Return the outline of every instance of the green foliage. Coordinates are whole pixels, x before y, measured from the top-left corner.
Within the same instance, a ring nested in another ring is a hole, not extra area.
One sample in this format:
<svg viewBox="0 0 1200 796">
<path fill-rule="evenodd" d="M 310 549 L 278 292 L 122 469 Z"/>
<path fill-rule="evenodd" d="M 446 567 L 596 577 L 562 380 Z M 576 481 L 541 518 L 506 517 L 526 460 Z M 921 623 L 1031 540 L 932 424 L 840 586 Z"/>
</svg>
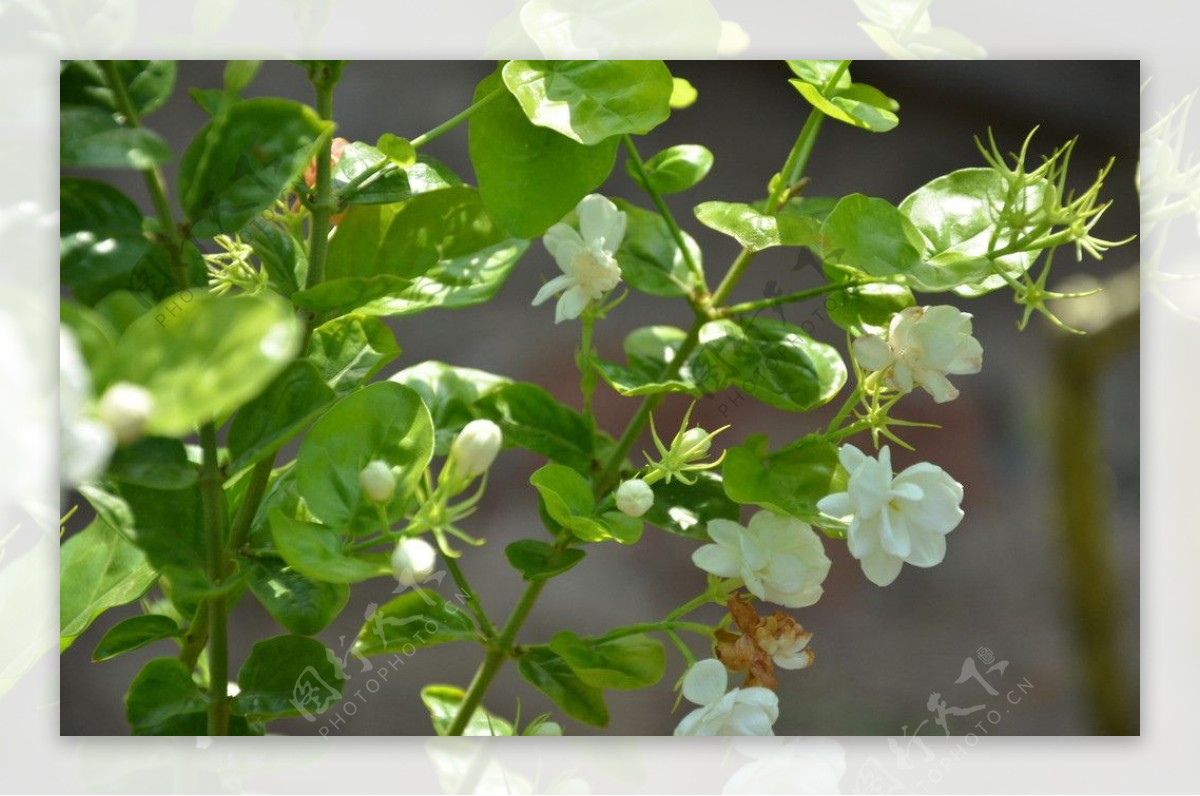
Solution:
<svg viewBox="0 0 1200 796">
<path fill-rule="evenodd" d="M 602 727 L 608 725 L 609 713 L 604 701 L 602 689 L 584 682 L 564 658 L 544 644 L 529 649 L 518 660 L 518 669 L 524 679 L 544 693 L 569 716 L 590 725 Z"/>
<path fill-rule="evenodd" d="M 309 578 L 282 562 L 265 557 L 252 565 L 249 581 L 250 590 L 274 620 L 293 634 L 312 635 L 319 632 L 329 625 L 347 605 L 350 594 L 349 587 L 343 583 L 330 583 Z"/>
<path fill-rule="evenodd" d="M 692 188 L 706 177 L 712 167 L 714 158 L 712 152 L 704 146 L 695 144 L 683 144 L 666 148 L 646 160 L 643 167 L 647 178 L 644 184 L 631 161 L 626 161 L 626 168 L 632 178 L 642 187 L 660 194 L 669 194 L 681 192 Z"/>
<path fill-rule="evenodd" d="M 443 598 L 430 590 L 423 589 L 402 594 L 375 610 L 367 619 L 359 633 L 354 645 L 355 654 L 365 656 L 400 653 L 410 655 L 420 648 L 456 641 L 473 641 L 478 639 L 473 623 L 462 609 L 449 603 Z"/>
<path fill-rule="evenodd" d="M 581 562 L 585 556 L 584 550 L 576 548 L 560 549 L 539 540 L 521 540 L 510 544 L 505 549 L 505 555 L 511 565 L 520 572 L 524 580 L 529 581 L 550 578 L 566 572 Z"/>
<path fill-rule="evenodd" d="M 446 735 L 457 716 L 466 693 L 454 686 L 440 685 L 427 685 L 421 691 L 421 699 L 430 714 L 435 733 L 440 736 Z M 515 733 L 512 724 L 488 711 L 481 706 L 475 709 L 467 723 L 462 734 L 466 736 L 510 736 Z"/>
<path fill-rule="evenodd" d="M 154 583 L 158 576 L 142 552 L 106 520 L 98 518 L 84 529 L 68 538 L 62 545 L 60 555 L 60 651 L 69 647 L 101 613 L 111 608 L 138 600 Z"/>
<path fill-rule="evenodd" d="M 118 656 L 141 648 L 154 642 L 178 636 L 182 632 L 175 620 L 167 616 L 150 614 L 132 617 L 122 621 L 110 628 L 102 638 L 93 652 L 92 660 L 96 662 L 106 661 Z"/>
<path fill-rule="evenodd" d="M 728 449 L 722 469 L 723 487 L 729 498 L 739 504 L 754 505 L 782 514 L 790 515 L 811 523 L 820 521 L 827 525 L 829 518 L 823 517 L 816 507 L 816 502 L 835 491 L 831 487 L 838 466 L 837 446 L 818 437 L 806 437 L 773 453 L 769 452 L 769 443 L 766 435 L 752 435 L 740 446 Z"/>
<path fill-rule="evenodd" d="M 118 190 L 102 182 L 75 178 L 64 178 L 60 184 L 60 274 L 63 284 L 70 287 L 73 297 L 89 306 L 113 291 L 128 287 L 135 269 L 151 249 L 152 244 L 143 233 L 143 217 L 137 207 Z"/>
<path fill-rule="evenodd" d="M 549 645 L 550 650 L 560 656 L 583 683 L 596 688 L 623 689 L 638 689 L 653 685 L 661 679 L 665 670 L 665 651 L 659 642 L 643 634 L 622 636 L 611 640 L 596 640 L 582 639 L 571 632 L 560 632 L 554 636 Z"/>
<path fill-rule="evenodd" d="M 232 701 L 233 714 L 260 720 L 322 713 L 339 699 L 345 679 L 341 666 L 326 647 L 314 639 L 297 635 L 283 635 L 255 643 L 236 677 L 240 692 Z"/>
<path fill-rule="evenodd" d="M 651 295 L 668 297 L 687 296 L 696 286 L 696 279 L 688 265 L 684 253 L 676 242 L 663 218 L 657 213 L 643 209 L 618 198 L 614 203 L 626 216 L 627 223 L 625 235 L 615 256 L 622 270 L 622 277 L 631 287 Z M 700 248 L 688 233 L 680 233 L 694 263 L 700 264 L 702 260 Z"/>
</svg>

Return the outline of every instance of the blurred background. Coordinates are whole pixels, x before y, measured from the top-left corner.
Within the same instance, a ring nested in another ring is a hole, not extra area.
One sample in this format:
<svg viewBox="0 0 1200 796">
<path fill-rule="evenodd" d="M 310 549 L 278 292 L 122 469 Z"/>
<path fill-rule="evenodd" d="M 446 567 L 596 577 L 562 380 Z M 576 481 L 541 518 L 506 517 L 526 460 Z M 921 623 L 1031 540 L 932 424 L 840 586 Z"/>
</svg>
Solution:
<svg viewBox="0 0 1200 796">
<path fill-rule="evenodd" d="M 1020 334 L 1010 291 L 954 303 L 971 314 L 985 353 L 983 373 L 954 379 L 962 397 L 939 407 L 921 392 L 902 401 L 899 416 L 943 425 L 906 435 L 916 453 L 892 449 L 897 470 L 922 459 L 940 465 L 965 486 L 965 519 L 950 536 L 946 562 L 928 571 L 907 567 L 889 588 L 871 585 L 840 542 L 825 543 L 834 565 L 818 605 L 791 613 L 814 635 L 815 665 L 780 677 L 778 735 L 942 734 L 928 705 L 944 702 L 952 734 L 1134 734 L 1138 733 L 1139 408 L 1136 286 L 1131 311 L 1121 302 L 1121 277 L 1139 264 L 1137 242 L 1112 251 L 1102 263 L 1059 257 L 1051 285 L 1072 275 L 1115 280 L 1104 299 L 1087 299 L 1089 338 L 1070 336 L 1038 317 Z M 1111 155 L 1117 158 L 1104 192 L 1115 204 L 1093 232 L 1115 240 L 1137 232 L 1136 166 L 1139 129 L 1139 66 L 1137 61 L 924 63 L 857 61 L 852 73 L 900 101 L 900 127 L 880 136 L 828 122 L 810 161 L 811 195 L 828 196 L 860 192 L 896 201 L 937 175 L 982 162 L 971 137 L 992 129 L 1003 150 L 1015 150 L 1032 127 L 1041 125 L 1030 151 L 1040 155 L 1078 134 L 1072 169 L 1076 188 L 1085 188 Z M 644 158 L 673 143 L 701 143 L 713 151 L 716 165 L 703 184 L 667 199 L 682 226 L 701 243 L 711 283 L 717 281 L 737 251 L 734 242 L 695 223 L 690 207 L 704 200 L 750 201 L 763 197 L 767 178 L 779 169 L 808 112 L 783 63 L 677 61 L 669 67 L 699 89 L 699 100 L 638 142 Z M 430 358 L 539 383 L 567 404 L 578 405 L 577 323 L 554 325 L 551 305 L 529 308 L 535 290 L 558 270 L 540 244 L 534 244 L 494 302 L 466 311 L 436 311 L 391 322 L 404 353 L 380 378 Z M 585 564 L 548 586 L 520 637 L 532 643 L 567 628 L 584 635 L 660 617 L 704 589 L 704 575 L 689 560 L 696 543 L 649 528 L 640 545 L 593 545 Z M 342 137 L 372 142 L 385 131 L 412 138 L 464 109 L 489 62 L 350 62 L 338 88 L 335 111 Z M 477 647 L 453 644 L 419 651 L 370 694 L 364 688 L 374 675 L 350 657 L 345 702 L 311 724 L 300 718 L 271 724 L 278 734 L 429 735 L 429 720 L 417 694 L 430 681 L 466 686 L 482 655 Z M 530 454 L 509 450 L 493 469 L 487 497 L 466 530 L 489 540 L 461 564 L 492 618 L 505 617 L 523 586 L 502 556 L 504 544 L 541 533 L 529 474 L 541 463 Z M 169 652 L 163 643 L 103 664 L 90 663 L 90 651 L 106 629 L 137 609 L 128 607 L 107 613 L 61 658 L 61 734 L 125 734 L 123 691 L 146 660 Z M 765 432 L 777 448 L 828 422 L 832 409 L 796 416 L 738 397 L 734 388 L 699 401 L 693 419 L 708 428 L 730 423 L 725 445 Z M 681 660 L 669 651 L 667 676 L 652 690 L 608 693 L 612 724 L 601 731 L 564 719 L 568 734 L 669 735 L 688 706 L 671 713 Z M 174 99 L 147 120 L 181 152 L 206 119 L 185 88 L 221 86 L 222 62 L 183 62 Z M 809 256 L 776 249 L 759 254 L 733 299 L 747 300 L 815 285 L 820 277 Z M 626 333 L 647 323 L 687 326 L 691 313 L 683 302 L 633 294 L 596 332 L 601 356 L 617 359 Z M 347 653 L 371 604 L 389 600 L 393 585 L 382 581 L 356 585 L 344 615 L 318 637 L 341 656 Z M 508 666 L 491 689 L 485 705 L 505 716 L 560 712 Z M 234 671 L 255 640 L 281 631 L 251 598 L 231 615 L 231 655 Z M 313 100 L 301 67 L 267 62 L 246 94 Z M 784 308 L 785 318 L 840 348 L 845 341 L 818 301 Z M 465 125 L 429 145 L 427 151 L 470 180 Z M 601 426 L 618 433 L 637 405 L 600 385 L 595 406 Z M 651 206 L 618 164 L 602 192 Z M 147 208 L 150 202 L 136 174 L 95 172 Z M 660 428 L 673 428 L 687 405 L 675 397 L 658 410 Z M 995 694 L 969 675 L 968 658 Z M 87 524 L 76 514 L 67 533 Z"/>
</svg>

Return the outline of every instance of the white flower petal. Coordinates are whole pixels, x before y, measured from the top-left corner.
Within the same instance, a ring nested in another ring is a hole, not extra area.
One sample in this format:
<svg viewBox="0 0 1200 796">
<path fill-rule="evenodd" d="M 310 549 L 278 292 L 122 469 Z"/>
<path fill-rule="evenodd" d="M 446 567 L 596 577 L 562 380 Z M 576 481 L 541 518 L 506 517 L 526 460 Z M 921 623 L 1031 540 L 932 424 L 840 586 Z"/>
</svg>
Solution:
<svg viewBox="0 0 1200 796">
<path fill-rule="evenodd" d="M 728 682 L 728 674 L 724 665 L 714 657 L 696 662 L 687 672 L 682 683 L 682 695 L 693 703 L 703 706 L 718 702 L 725 695 Z"/>
<path fill-rule="evenodd" d="M 556 324 L 564 320 L 577 318 L 583 311 L 591 300 L 587 292 L 578 285 L 571 287 L 560 297 L 556 306 Z"/>
<path fill-rule="evenodd" d="M 623 239 L 626 226 L 626 216 L 610 200 L 599 194 L 590 194 L 580 201 L 577 208 L 580 224 L 580 234 L 586 244 L 599 244 L 601 249 L 610 254 L 615 253 Z"/>
<path fill-rule="evenodd" d="M 818 501 L 817 506 L 820 511 L 829 516 L 840 519 L 847 517 L 851 512 L 851 506 L 848 492 L 840 492 L 828 496 Z"/>
<path fill-rule="evenodd" d="M 695 565 L 703 570 L 719 577 L 740 577 L 741 559 L 732 551 L 727 548 L 717 544 L 709 544 L 701 547 L 693 552 L 692 559 Z"/>
<path fill-rule="evenodd" d="M 852 343 L 854 356 L 858 363 L 867 370 L 878 371 L 887 368 L 895 360 L 892 350 L 882 336 L 870 335 L 858 338 Z"/>
<path fill-rule="evenodd" d="M 579 233 L 570 226 L 563 223 L 559 223 L 550 227 L 543 236 L 543 244 L 565 273 L 569 273 L 568 268 L 573 259 L 586 250 L 586 246 Z"/>
<path fill-rule="evenodd" d="M 901 559 L 888 554 L 879 548 L 860 561 L 864 573 L 869 580 L 879 586 L 887 586 L 895 580 L 901 570 L 903 563 Z"/>
<path fill-rule="evenodd" d="M 932 567 L 942 563 L 945 557 L 947 545 L 945 535 L 934 532 L 927 531 L 912 534 L 912 545 L 910 553 L 905 562 L 911 565 L 924 568 Z"/>
<path fill-rule="evenodd" d="M 574 285 L 576 280 L 573 277 L 563 274 L 552 279 L 544 284 L 539 290 L 532 302 L 532 306 L 537 306 L 543 303 L 553 295 Z"/>
</svg>

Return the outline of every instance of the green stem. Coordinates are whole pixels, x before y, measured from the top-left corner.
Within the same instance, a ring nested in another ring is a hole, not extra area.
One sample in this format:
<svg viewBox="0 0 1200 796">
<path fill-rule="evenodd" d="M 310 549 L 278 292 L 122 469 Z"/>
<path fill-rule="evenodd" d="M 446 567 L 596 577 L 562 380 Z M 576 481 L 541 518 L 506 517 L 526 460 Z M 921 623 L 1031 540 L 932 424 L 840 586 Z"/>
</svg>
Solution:
<svg viewBox="0 0 1200 796">
<path fill-rule="evenodd" d="M 183 239 L 175 222 L 168 198 L 165 178 L 161 169 L 156 165 L 141 170 L 166 242 L 165 246 L 176 282 L 180 290 L 186 290 L 189 286 L 187 273 L 182 258 Z M 108 86 L 112 93 L 118 110 L 124 118 L 124 126 L 135 130 L 141 126 L 139 116 L 129 97 L 115 61 L 100 61 Z"/>
<path fill-rule="evenodd" d="M 448 556 L 444 556 L 445 563 L 459 589 L 461 590 L 462 596 L 475 619 L 477 626 L 484 638 L 490 640 L 496 638 L 496 631 L 479 601 L 476 593 L 469 584 L 456 561 Z"/>
<path fill-rule="evenodd" d="M 602 635 L 596 638 L 596 642 L 608 641 L 639 634 L 653 632 L 664 632 L 676 630 L 687 630 L 710 638 L 714 632 L 712 627 L 701 623 L 665 620 L 660 622 L 641 623 L 621 628 Z"/>
<path fill-rule="evenodd" d="M 451 736 L 462 735 L 470 719 L 481 702 L 497 673 L 512 652 L 512 643 L 548 580 L 535 580 L 528 585 L 495 643 L 489 647 L 485 658 L 475 675 L 454 720 L 446 734 Z"/>
<path fill-rule="evenodd" d="M 788 188 L 798 182 L 803 174 L 817 136 L 823 123 L 826 114 L 813 107 L 792 149 L 776 184 L 771 192 L 766 207 L 772 215 L 780 209 L 782 199 Z M 827 95 L 831 92 L 852 61 L 843 60 L 823 88 L 822 94 Z"/>
<path fill-rule="evenodd" d="M 316 155 L 316 179 L 314 188 L 316 196 L 313 204 L 309 243 L 309 267 L 306 286 L 310 288 L 323 282 L 326 255 L 332 215 L 335 209 L 331 191 L 331 176 L 332 168 L 331 155 L 332 139 L 326 137 Z M 333 95 L 338 76 L 335 70 L 320 66 L 310 76 L 317 94 L 317 113 L 322 120 L 333 120 Z"/>
<path fill-rule="evenodd" d="M 639 178 L 639 182 L 651 199 L 667 226 L 688 267 L 696 279 L 702 293 L 708 293 L 704 272 L 695 259 L 683 236 L 682 230 L 660 194 L 652 185 L 645 168 L 644 162 L 640 156 L 630 135 L 622 135 L 622 142 L 630 156 L 630 162 Z"/>
<path fill-rule="evenodd" d="M 735 259 L 726 275 L 712 295 L 712 307 L 719 307 L 727 299 L 732 291 L 740 281 L 746 269 L 757 253 L 744 248 Z"/>
<path fill-rule="evenodd" d="M 847 399 L 830 423 L 827 428 L 825 434 L 829 435 L 836 431 L 860 399 L 862 395 L 862 388 L 859 384 Z"/>
<path fill-rule="evenodd" d="M 712 596 L 707 592 L 699 595 L 673 611 L 669 613 L 664 621 L 668 622 L 672 622 L 708 604 L 713 601 Z"/>
<path fill-rule="evenodd" d="M 502 85 L 478 100 L 461 112 L 429 131 L 412 139 L 411 144 L 416 150 L 448 132 L 466 120 L 478 110 L 507 91 L 506 87 Z"/>
<path fill-rule="evenodd" d="M 201 602 L 198 607 L 189 626 L 183 638 L 179 658 L 189 672 L 194 670 L 200 655 L 203 651 L 208 639 L 208 627 L 207 606 L 206 602 Z"/>
<path fill-rule="evenodd" d="M 856 282 L 832 283 L 780 296 L 728 306 L 723 311 L 723 315 L 736 315 L 756 312 L 774 307 L 802 301 L 836 291 L 861 285 L 867 283 L 854 281 Z"/>
<path fill-rule="evenodd" d="M 200 433 L 203 456 L 199 478 L 206 530 L 208 577 L 219 591 L 227 575 L 225 552 L 225 511 L 221 477 L 217 464 L 217 447 L 215 427 L 211 422 L 201 426 Z M 229 726 L 227 610 L 226 595 L 222 592 L 208 599 L 206 612 L 209 626 L 209 696 L 208 733 L 212 736 L 228 735 Z"/>
<path fill-rule="evenodd" d="M 247 489 L 232 524 L 229 536 L 228 549 L 235 556 L 246 543 L 252 523 L 267 488 L 274 465 L 275 456 L 272 455 L 256 464 L 251 474 Z"/>
</svg>

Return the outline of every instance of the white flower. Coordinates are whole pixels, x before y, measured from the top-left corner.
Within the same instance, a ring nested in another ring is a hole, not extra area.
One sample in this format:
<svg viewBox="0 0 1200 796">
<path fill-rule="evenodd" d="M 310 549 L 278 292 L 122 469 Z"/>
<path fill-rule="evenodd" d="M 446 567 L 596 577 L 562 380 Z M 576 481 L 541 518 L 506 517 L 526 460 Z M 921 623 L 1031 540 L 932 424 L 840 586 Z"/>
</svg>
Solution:
<svg viewBox="0 0 1200 796">
<path fill-rule="evenodd" d="M 939 404 L 954 399 L 960 394 L 945 376 L 979 373 L 982 365 L 982 346 L 972 335 L 971 315 L 949 305 L 906 308 L 892 318 L 886 339 L 880 335 L 869 335 L 856 339 L 853 344 L 855 359 L 864 368 L 871 371 L 882 371 L 886 385 L 902 392 L 909 392 L 917 385 L 922 386 Z"/>
<path fill-rule="evenodd" d="M 436 562 L 436 550 L 421 538 L 407 537 L 398 542 L 391 558 L 392 572 L 401 586 L 413 587 L 428 580 L 433 573 Z"/>
<path fill-rule="evenodd" d="M 116 382 L 109 387 L 99 401 L 97 411 L 99 418 L 112 429 L 118 444 L 123 445 L 136 441 L 143 436 L 145 426 L 154 410 L 154 397 L 145 387 L 126 382 Z"/>
<path fill-rule="evenodd" d="M 760 599 L 788 607 L 807 607 L 817 602 L 823 591 L 821 584 L 827 575 L 831 564 L 816 533 L 803 521 L 760 510 L 746 528 L 731 520 L 717 519 L 708 522 L 708 532 L 714 543 L 702 546 L 693 553 L 693 561 L 700 568 L 720 577 L 741 578 L 750 592 Z"/>
<path fill-rule="evenodd" d="M 618 284 L 622 273 L 614 256 L 623 239 L 626 226 L 626 215 L 607 199 L 599 194 L 591 194 L 581 200 L 576 209 L 579 219 L 579 233 L 565 223 L 554 224 L 544 235 L 543 243 L 564 273 L 549 281 L 539 290 L 532 303 L 536 307 L 553 295 L 563 291 L 556 307 L 556 323 L 578 317 L 591 301 L 599 299 Z"/>
<path fill-rule="evenodd" d="M 482 474 L 489 469 L 499 452 L 503 438 L 500 427 L 492 421 L 484 419 L 477 419 L 466 424 L 452 445 L 450 455 L 453 465 L 455 475 L 461 478 L 472 478 Z"/>
<path fill-rule="evenodd" d="M 373 502 L 383 504 L 388 503 L 394 495 L 396 483 L 396 477 L 387 463 L 380 460 L 372 460 L 359 473 L 359 483 L 365 495 Z"/>
<path fill-rule="evenodd" d="M 115 446 L 115 436 L 108 426 L 86 415 L 92 396 L 91 378 L 72 332 L 67 327 L 60 327 L 60 481 L 64 486 L 73 487 L 96 477 L 103 472 Z"/>
<path fill-rule="evenodd" d="M 774 736 L 773 726 L 779 715 L 777 695 L 769 689 L 761 687 L 750 687 L 730 690 L 727 694 L 728 674 L 724 665 L 715 659 L 705 659 L 694 664 L 685 675 L 682 686 L 683 695 L 690 701 L 701 706 L 684 717 L 674 731 L 676 736 Z"/>
<path fill-rule="evenodd" d="M 818 502 L 818 508 L 827 515 L 850 522 L 847 538 L 850 554 L 860 561 L 864 574 L 877 585 L 884 586 L 895 580 L 904 563 L 920 567 L 931 567 L 942 562 L 946 551 L 945 535 L 959 524 L 964 515 L 960 507 L 964 489 L 941 468 L 929 463 L 920 463 L 909 467 L 893 478 L 889 448 L 884 446 L 876 460 L 850 445 L 843 445 L 839 452 L 840 462 L 849 474 L 848 491 L 830 495 Z"/>
<path fill-rule="evenodd" d="M 623 482 L 616 491 L 616 504 L 618 509 L 626 515 L 636 518 L 643 516 L 652 506 L 654 501 L 653 489 L 644 481 L 640 479 L 632 479 Z"/>
</svg>

